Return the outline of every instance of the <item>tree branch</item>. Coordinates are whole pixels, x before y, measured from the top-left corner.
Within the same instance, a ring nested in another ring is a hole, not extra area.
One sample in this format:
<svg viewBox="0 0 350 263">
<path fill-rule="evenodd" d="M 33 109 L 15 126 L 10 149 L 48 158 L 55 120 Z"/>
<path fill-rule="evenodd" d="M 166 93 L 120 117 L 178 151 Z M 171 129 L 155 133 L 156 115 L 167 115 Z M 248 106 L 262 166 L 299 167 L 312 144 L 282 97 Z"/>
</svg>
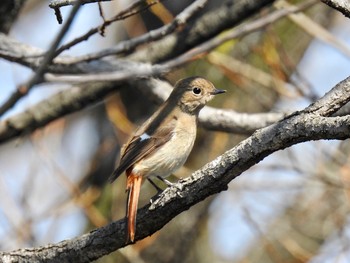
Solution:
<svg viewBox="0 0 350 263">
<path fill-rule="evenodd" d="M 350 96 L 343 96 L 350 93 L 350 76 L 337 84 L 333 89 L 328 92 L 321 98 L 313 103 L 303 111 L 310 113 L 313 113 L 322 116 L 330 116 L 335 113 L 343 107 L 350 100 Z"/>
<path fill-rule="evenodd" d="M 161 39 L 168 35 L 172 33 L 178 28 L 185 25 L 188 20 L 201 9 L 204 7 L 208 0 L 196 0 L 175 17 L 172 22 L 157 29 L 151 31 L 138 37 L 128 40 L 122 41 L 115 46 L 111 48 L 106 49 L 99 52 L 94 53 L 78 57 L 75 59 L 75 63 L 94 60 L 104 57 L 112 55 L 117 55 L 130 52 L 142 44 Z"/>
<path fill-rule="evenodd" d="M 174 58 L 170 58 L 166 61 L 164 63 L 153 65 L 142 63 L 135 63 L 131 73 L 129 69 L 122 71 L 91 74 L 85 76 L 77 74 L 73 76 L 56 76 L 50 75 L 46 77 L 46 81 L 52 81 L 76 83 L 82 82 L 110 80 L 111 81 L 118 81 L 122 79 L 139 77 L 156 76 L 166 73 L 175 68 L 179 67 L 212 50 L 225 42 L 260 29 L 265 26 L 289 14 L 297 12 L 309 7 L 315 3 L 315 0 L 310 0 L 298 6 L 292 6 L 272 13 L 262 18 L 242 25 L 229 31 L 224 34 L 211 39 L 180 55 Z"/>
<path fill-rule="evenodd" d="M 343 14 L 345 16 L 349 18 L 350 18 L 350 2 L 347 0 L 320 0 L 329 6 L 337 10 Z"/>
<path fill-rule="evenodd" d="M 48 65 L 50 65 L 55 56 L 55 51 L 61 41 L 69 29 L 71 24 L 73 21 L 80 7 L 81 0 L 79 0 L 74 6 L 70 13 L 67 21 L 58 34 L 52 43 L 49 49 L 43 59 L 40 65 L 34 74 L 29 80 L 26 84 L 21 85 L 0 107 L 0 116 L 4 114 L 8 110 L 14 106 L 18 101 L 30 91 L 33 86 L 41 82 L 44 74 L 47 70 Z"/>
<path fill-rule="evenodd" d="M 156 62 L 150 54 L 156 52 L 158 56 L 167 52 L 171 52 L 171 48 L 178 49 L 180 45 L 184 48 L 183 53 L 193 47 L 184 44 L 178 45 L 175 43 L 169 46 L 167 38 L 180 35 L 182 31 L 168 36 L 168 37 L 155 41 L 164 34 L 170 33 L 175 25 L 171 24 L 137 38 L 122 42 L 113 48 L 104 50 L 100 52 L 76 58 L 67 56 L 55 58 L 54 64 L 48 68 L 47 72 L 59 74 L 72 74 L 98 72 L 102 72 L 102 70 L 97 70 L 101 64 L 105 72 L 111 72 L 116 70 L 111 63 L 110 68 L 106 68 L 107 61 L 98 60 L 92 65 L 85 62 L 96 58 L 100 58 L 107 55 L 119 54 L 123 52 L 127 52 L 141 44 L 151 40 L 154 41 L 149 47 L 136 52 L 137 56 L 127 58 L 136 61 Z M 200 28 L 208 26 L 212 27 L 211 23 L 215 23 L 219 29 L 211 28 L 211 35 L 214 36 L 228 27 L 242 21 L 246 17 L 239 17 L 240 13 L 256 12 L 261 3 L 254 3 L 244 4 L 246 0 L 244 0 L 237 4 L 227 3 L 235 12 L 232 14 L 227 12 L 226 6 L 217 8 L 218 10 L 211 11 L 208 15 L 198 18 L 193 29 L 189 30 L 181 34 L 187 34 L 188 39 L 193 39 L 197 44 L 201 43 L 210 38 L 205 34 L 197 32 Z M 261 29 L 264 26 L 277 20 L 290 13 L 299 11 L 310 4 L 303 4 L 299 7 L 292 7 L 288 9 L 277 11 L 269 15 L 267 19 L 262 18 L 242 26 L 231 31 L 222 38 L 220 37 L 203 46 L 200 52 L 191 52 L 182 59 L 182 63 L 188 62 L 196 55 L 206 52 L 231 39 L 248 34 L 255 30 Z M 41 61 L 39 49 L 28 46 L 6 36 L 0 34 L 0 57 L 20 64 L 35 69 L 39 66 Z M 188 20 L 204 3 L 204 1 L 197 1 L 180 13 L 174 21 L 176 25 L 180 25 Z M 219 20 L 216 11 L 223 13 Z M 138 53 L 145 52 L 149 54 L 144 57 Z M 175 57 L 181 53 L 177 52 L 171 55 Z M 164 50 L 164 43 L 168 51 Z M 166 57 L 171 58 L 170 53 Z M 235 10 L 236 4 L 238 10 Z M 162 61 L 166 60 L 163 57 Z"/>
<path fill-rule="evenodd" d="M 227 189 L 228 183 L 267 156 L 277 151 L 298 143 L 312 140 L 329 139 L 345 139 L 350 137 L 350 116 L 338 117 L 327 117 L 326 115 L 336 110 L 337 105 L 344 104 L 349 100 L 350 94 L 346 91 L 350 81 L 350 77 L 341 82 L 324 97 L 320 101 L 326 103 L 335 98 L 339 103 L 328 106 L 327 114 L 317 114 L 308 110 L 297 112 L 272 125 L 257 131 L 250 137 L 209 163 L 186 179 L 181 180 L 172 187 L 166 189 L 151 205 L 147 205 L 139 210 L 136 229 L 136 241 L 144 238 L 159 230 L 173 218 L 190 207 L 208 197 Z M 125 220 L 123 219 L 76 238 L 37 248 L 23 249 L 10 252 L 0 252 L 0 258 L 9 262 L 63 262 L 67 261 L 74 262 L 89 262 L 112 252 L 117 249 L 125 246 L 126 226 Z"/>
<path fill-rule="evenodd" d="M 54 1 L 50 1 L 49 7 L 53 9 L 58 8 L 65 6 L 74 5 L 77 3 L 77 0 L 52 0 Z M 85 4 L 92 3 L 101 2 L 110 1 L 112 0 L 83 0 L 81 4 Z"/>
<path fill-rule="evenodd" d="M 133 3 L 128 7 L 120 12 L 112 18 L 104 21 L 101 25 L 90 29 L 87 33 L 78 37 L 67 43 L 58 48 L 56 52 L 56 56 L 63 52 L 64 51 L 74 46 L 83 41 L 87 40 L 92 36 L 97 33 L 101 33 L 101 35 L 104 35 L 105 28 L 114 22 L 125 19 L 148 9 L 152 6 L 158 3 L 159 3 L 159 1 L 155 1 L 148 3 L 147 3 L 143 0 L 138 0 L 137 2 Z"/>
<path fill-rule="evenodd" d="M 62 91 L 48 99 L 38 103 L 25 111 L 0 122 L 0 144 L 18 136 L 27 134 L 38 128 L 46 125 L 52 121 L 68 114 L 82 109 L 93 102 L 95 103 L 101 100 L 107 95 L 113 91 L 117 90 L 119 88 L 112 82 L 104 83 L 91 83 L 87 85 L 71 87 L 69 90 Z"/>
<path fill-rule="evenodd" d="M 5 33 L 7 34 L 10 30 L 10 29 L 25 3 L 27 1 L 25 0 L 4 0 L 0 2 L 0 32 Z"/>
<path fill-rule="evenodd" d="M 4 143 L 14 138 L 28 134 L 39 128 L 44 126 L 54 120 L 72 113 L 83 109 L 87 106 L 100 101 L 109 94 L 116 91 L 123 86 L 129 84 L 125 82 L 101 82 L 97 83 L 91 83 L 83 85 L 74 86 L 30 107 L 25 112 L 14 115 L 0 122 L 0 144 Z M 206 107 L 200 115 L 200 124 L 209 129 L 214 130 L 244 134 L 252 134 L 256 129 L 264 127 L 277 121 L 287 115 L 284 113 L 270 113 L 250 114 L 238 113 L 231 110 L 222 110 Z M 168 82 L 152 79 L 132 80 L 134 86 L 140 89 L 143 93 L 152 98 L 155 102 L 159 104 L 164 101 L 171 91 L 172 86 Z"/>
<path fill-rule="evenodd" d="M 55 1 L 51 1 L 49 5 L 50 8 L 54 9 L 56 17 L 57 20 L 60 25 L 63 21 L 62 15 L 60 9 L 61 7 L 70 5 L 74 5 L 78 2 L 80 2 L 80 0 L 53 0 Z M 97 2 L 99 3 L 105 1 L 112 1 L 110 0 L 82 0 L 80 4 L 85 4 Z"/>
<path fill-rule="evenodd" d="M 147 74 L 158 74 L 162 72 L 166 72 L 169 68 L 181 65 L 189 61 L 195 56 L 216 47 L 225 41 L 260 28 L 280 18 L 289 13 L 298 11 L 309 6 L 314 1 L 308 1 L 297 7 L 293 7 L 283 10 L 279 10 L 265 17 L 236 28 L 219 37 L 206 42 L 193 51 L 187 53 L 164 64 L 160 72 L 159 65 L 153 66 L 156 71 L 152 71 L 152 66 L 134 62 L 102 61 L 96 64 L 82 63 L 75 65 L 71 65 L 70 58 L 64 57 L 57 57 L 54 64 L 47 70 L 53 72 L 65 72 L 68 67 L 70 74 L 96 72 L 113 72 L 106 75 L 76 75 L 69 78 L 86 81 L 90 79 L 94 81 L 99 80 L 106 80 L 109 76 L 115 83 L 90 84 L 96 88 L 90 89 L 81 89 L 78 93 L 82 96 L 79 100 L 76 96 L 76 88 L 64 92 L 64 95 L 59 94 L 30 108 L 27 112 L 16 115 L 0 123 L 0 143 L 15 137 L 26 134 L 46 124 L 55 119 L 76 111 L 87 105 L 81 101 L 85 98 L 91 103 L 95 103 L 102 99 L 101 94 L 109 94 L 111 86 L 117 85 L 116 80 L 125 82 L 129 78 Z M 216 111 L 212 109 L 207 109 L 202 112 L 200 119 L 201 124 L 208 129 L 245 134 L 250 134 L 259 128 L 264 127 L 282 118 L 285 114 L 280 113 L 246 114 L 237 113 L 233 111 Z M 0 53 L 1 56 L 11 60 L 33 68 L 36 68 L 40 62 L 37 57 L 32 57 L 43 52 L 38 49 L 19 43 L 16 41 L 0 34 L 0 42 L 2 42 Z M 151 97 L 156 97 L 162 89 L 157 89 L 158 92 L 151 92 Z M 145 85 L 152 87 L 151 91 L 156 89 L 156 85 L 148 81 L 149 85 Z M 133 81 L 133 85 L 138 85 L 139 81 Z M 95 92 L 100 95 L 96 96 L 91 96 Z M 70 99 L 59 99 L 63 96 Z M 145 83 L 143 79 L 141 83 L 143 87 Z M 135 69 L 140 68 L 140 73 Z M 64 76 L 59 78 L 64 81 Z M 28 54 L 33 55 L 28 58 Z M 80 103 L 75 103 L 76 99 Z M 60 101 L 63 105 L 58 105 Z M 165 94 L 169 95 L 169 91 Z M 160 84 L 160 87 L 165 86 Z"/>
<path fill-rule="evenodd" d="M 207 12 L 188 25 L 180 32 L 172 34 L 155 42 L 147 47 L 134 53 L 127 58 L 129 59 L 139 61 L 146 61 L 152 63 L 158 63 L 179 55 L 193 48 L 197 45 L 219 34 L 227 29 L 235 26 L 264 8 L 272 4 L 275 0 L 265 0 L 255 1 L 243 0 L 237 1 L 227 0 L 221 5 Z"/>
</svg>

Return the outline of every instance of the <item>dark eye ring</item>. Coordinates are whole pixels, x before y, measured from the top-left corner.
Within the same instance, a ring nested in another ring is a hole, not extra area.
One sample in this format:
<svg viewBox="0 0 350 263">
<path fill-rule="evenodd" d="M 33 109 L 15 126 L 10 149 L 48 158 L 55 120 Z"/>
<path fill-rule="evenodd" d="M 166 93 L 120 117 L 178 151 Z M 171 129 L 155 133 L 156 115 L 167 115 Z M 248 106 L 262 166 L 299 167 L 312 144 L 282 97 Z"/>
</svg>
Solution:
<svg viewBox="0 0 350 263">
<path fill-rule="evenodd" d="M 194 87 L 192 91 L 193 91 L 194 94 L 199 95 L 202 91 L 200 88 L 196 87 Z"/>
</svg>

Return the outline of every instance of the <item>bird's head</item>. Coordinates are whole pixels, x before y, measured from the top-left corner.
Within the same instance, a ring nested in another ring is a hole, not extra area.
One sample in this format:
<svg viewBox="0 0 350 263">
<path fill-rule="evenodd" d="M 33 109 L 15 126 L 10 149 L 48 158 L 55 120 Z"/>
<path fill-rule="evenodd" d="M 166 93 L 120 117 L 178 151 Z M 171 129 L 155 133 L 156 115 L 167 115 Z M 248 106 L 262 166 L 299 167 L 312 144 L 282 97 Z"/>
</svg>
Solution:
<svg viewBox="0 0 350 263">
<path fill-rule="evenodd" d="M 190 114 L 198 114 L 201 109 L 216 95 L 225 92 L 225 90 L 216 89 L 214 85 L 211 82 L 204 78 L 195 76 L 197 77 L 191 77 L 179 80 L 175 85 L 174 89 L 172 93 L 168 99 L 176 101 L 178 106 L 184 111 Z"/>
</svg>

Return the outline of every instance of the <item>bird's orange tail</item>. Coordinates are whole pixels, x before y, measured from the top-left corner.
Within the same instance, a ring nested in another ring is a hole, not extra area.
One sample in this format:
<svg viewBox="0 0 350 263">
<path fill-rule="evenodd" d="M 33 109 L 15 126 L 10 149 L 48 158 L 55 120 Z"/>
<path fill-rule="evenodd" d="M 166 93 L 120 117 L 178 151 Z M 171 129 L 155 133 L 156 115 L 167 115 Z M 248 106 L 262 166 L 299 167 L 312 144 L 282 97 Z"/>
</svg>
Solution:
<svg viewBox="0 0 350 263">
<path fill-rule="evenodd" d="M 132 173 L 127 173 L 127 186 L 126 188 L 128 192 L 127 211 L 127 220 L 128 230 L 127 241 L 135 242 L 134 241 L 135 235 L 136 219 L 138 204 L 139 197 L 142 180 L 142 176 L 136 175 L 131 172 Z"/>
</svg>

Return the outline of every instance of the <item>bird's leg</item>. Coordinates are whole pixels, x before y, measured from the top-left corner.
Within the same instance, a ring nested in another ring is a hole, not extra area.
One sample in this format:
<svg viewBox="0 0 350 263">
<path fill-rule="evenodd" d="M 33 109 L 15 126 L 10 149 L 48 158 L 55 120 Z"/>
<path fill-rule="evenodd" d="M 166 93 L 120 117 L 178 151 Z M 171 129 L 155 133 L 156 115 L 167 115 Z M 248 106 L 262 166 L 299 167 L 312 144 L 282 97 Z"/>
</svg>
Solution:
<svg viewBox="0 0 350 263">
<path fill-rule="evenodd" d="M 183 190 L 182 189 L 176 185 L 177 184 L 171 182 L 164 178 L 160 176 L 157 176 L 157 178 L 163 182 L 169 187 L 173 187 L 177 189 L 179 191 Z M 180 196 L 181 196 L 179 193 L 179 192 L 176 193 Z"/>
<path fill-rule="evenodd" d="M 163 190 L 164 189 L 162 189 L 157 185 L 149 178 L 147 178 L 147 179 L 153 187 L 157 190 L 157 194 L 161 193 Z"/>
<path fill-rule="evenodd" d="M 154 203 L 152 202 L 157 199 L 163 191 L 163 189 L 162 189 L 157 185 L 149 178 L 146 179 L 150 182 L 150 183 L 157 191 L 157 193 L 150 199 L 150 203 Z"/>
<path fill-rule="evenodd" d="M 173 185 L 175 184 L 166 179 L 160 176 L 157 176 L 158 179 L 163 182 L 169 187 L 175 186 Z"/>
</svg>

